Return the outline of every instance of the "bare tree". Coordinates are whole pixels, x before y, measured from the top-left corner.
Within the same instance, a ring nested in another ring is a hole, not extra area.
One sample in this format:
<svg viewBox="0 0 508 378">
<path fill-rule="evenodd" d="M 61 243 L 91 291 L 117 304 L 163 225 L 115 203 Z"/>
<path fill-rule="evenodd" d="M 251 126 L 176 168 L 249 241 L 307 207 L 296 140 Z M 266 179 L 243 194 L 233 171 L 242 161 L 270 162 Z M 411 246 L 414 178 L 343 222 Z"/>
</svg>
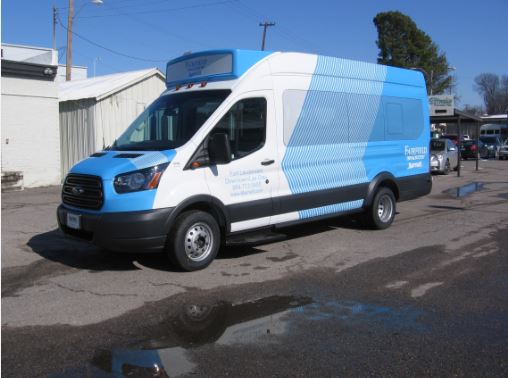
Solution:
<svg viewBox="0 0 508 378">
<path fill-rule="evenodd" d="M 467 104 L 463 107 L 463 111 L 466 113 L 478 116 L 482 116 L 484 114 L 484 110 L 482 106 L 478 105 L 471 105 Z"/>
<path fill-rule="evenodd" d="M 495 74 L 489 73 L 482 73 L 475 78 L 475 90 L 483 97 L 485 109 L 488 114 L 497 114 L 504 113 L 506 108 L 508 107 L 508 76 L 504 75 L 501 77 Z"/>
</svg>

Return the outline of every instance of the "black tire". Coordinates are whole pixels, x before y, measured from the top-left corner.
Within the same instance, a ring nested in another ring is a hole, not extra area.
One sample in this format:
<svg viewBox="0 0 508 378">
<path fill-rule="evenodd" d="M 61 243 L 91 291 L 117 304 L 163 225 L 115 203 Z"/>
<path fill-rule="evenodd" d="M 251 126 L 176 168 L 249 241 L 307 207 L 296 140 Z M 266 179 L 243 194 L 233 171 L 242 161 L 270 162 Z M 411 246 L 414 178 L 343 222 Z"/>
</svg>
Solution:
<svg viewBox="0 0 508 378">
<path fill-rule="evenodd" d="M 373 199 L 372 205 L 367 209 L 367 220 L 370 226 L 374 229 L 386 229 L 391 225 L 394 219 L 396 211 L 396 200 L 392 190 L 386 187 L 380 187 Z"/>
<path fill-rule="evenodd" d="M 221 235 L 219 227 L 214 217 L 206 212 L 195 210 L 190 210 L 179 215 L 172 230 L 168 236 L 167 247 L 168 256 L 172 264 L 180 268 L 185 271 L 194 271 L 206 268 L 215 258 L 219 250 Z"/>
<path fill-rule="evenodd" d="M 445 165 L 443 172 L 444 175 L 448 175 L 450 172 L 450 162 L 447 158 L 447 162 L 446 160 Z"/>
</svg>

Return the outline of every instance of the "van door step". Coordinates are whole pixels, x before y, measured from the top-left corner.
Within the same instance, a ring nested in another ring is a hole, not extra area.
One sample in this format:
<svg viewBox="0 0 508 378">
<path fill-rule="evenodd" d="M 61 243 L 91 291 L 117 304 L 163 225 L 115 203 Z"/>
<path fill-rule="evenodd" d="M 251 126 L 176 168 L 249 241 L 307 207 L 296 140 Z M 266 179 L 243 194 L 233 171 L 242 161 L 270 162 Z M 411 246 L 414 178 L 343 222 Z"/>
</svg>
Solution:
<svg viewBox="0 0 508 378">
<path fill-rule="evenodd" d="M 259 232 L 254 232 L 235 235 L 228 237 L 226 241 L 226 246 L 234 246 L 246 244 L 252 245 L 253 244 L 266 244 L 271 243 L 283 240 L 288 236 L 281 233 L 277 233 L 269 231 L 261 231 Z"/>
</svg>

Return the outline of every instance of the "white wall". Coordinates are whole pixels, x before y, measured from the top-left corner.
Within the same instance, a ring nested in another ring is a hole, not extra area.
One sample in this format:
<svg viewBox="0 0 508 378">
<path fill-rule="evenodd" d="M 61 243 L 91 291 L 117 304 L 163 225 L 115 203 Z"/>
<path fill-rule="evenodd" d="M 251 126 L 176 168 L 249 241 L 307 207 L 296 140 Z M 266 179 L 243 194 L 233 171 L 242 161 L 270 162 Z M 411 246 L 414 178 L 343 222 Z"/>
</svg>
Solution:
<svg viewBox="0 0 508 378">
<path fill-rule="evenodd" d="M 70 81 L 83 80 L 88 78 L 88 68 L 84 66 L 72 66 L 72 72 L 71 70 L 72 76 L 72 80 Z M 66 80 L 66 66 L 59 63 L 57 72 L 56 81 L 61 82 L 65 82 Z"/>
<path fill-rule="evenodd" d="M 45 48 L 30 46 L 7 44 L 2 44 L 2 59 L 27 62 L 40 64 L 51 65 L 58 65 L 58 51 L 49 48 Z"/>
<path fill-rule="evenodd" d="M 60 143 L 59 132 L 58 87 L 56 82 L 49 81 L 6 77 L 1 77 L 1 84 L 2 101 L 1 108 L 1 148 L 2 152 L 1 163 L 2 171 L 21 171 L 24 176 L 24 187 L 33 187 L 60 184 Z"/>
</svg>

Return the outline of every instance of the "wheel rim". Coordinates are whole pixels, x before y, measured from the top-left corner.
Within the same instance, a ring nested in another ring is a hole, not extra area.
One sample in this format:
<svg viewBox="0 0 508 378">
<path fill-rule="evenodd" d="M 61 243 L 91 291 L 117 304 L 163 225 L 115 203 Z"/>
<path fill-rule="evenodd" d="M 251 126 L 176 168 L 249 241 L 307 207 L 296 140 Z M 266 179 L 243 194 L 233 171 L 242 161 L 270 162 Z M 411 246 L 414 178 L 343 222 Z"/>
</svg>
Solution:
<svg viewBox="0 0 508 378">
<path fill-rule="evenodd" d="M 384 223 L 388 223 L 391 219 L 393 214 L 393 202 L 391 198 L 391 197 L 385 194 L 381 196 L 378 203 L 378 207 L 377 211 L 379 220 Z"/>
<path fill-rule="evenodd" d="M 190 318 L 194 320 L 201 320 L 207 317 L 211 310 L 210 306 L 193 304 L 194 305 L 190 305 L 185 308 L 185 314 Z"/>
<path fill-rule="evenodd" d="M 214 240 L 212 231 L 210 227 L 206 224 L 200 222 L 193 225 L 187 230 L 185 238 L 185 251 L 188 258 L 193 261 L 198 262 L 203 260 L 207 258 L 211 252 L 213 247 Z"/>
</svg>

